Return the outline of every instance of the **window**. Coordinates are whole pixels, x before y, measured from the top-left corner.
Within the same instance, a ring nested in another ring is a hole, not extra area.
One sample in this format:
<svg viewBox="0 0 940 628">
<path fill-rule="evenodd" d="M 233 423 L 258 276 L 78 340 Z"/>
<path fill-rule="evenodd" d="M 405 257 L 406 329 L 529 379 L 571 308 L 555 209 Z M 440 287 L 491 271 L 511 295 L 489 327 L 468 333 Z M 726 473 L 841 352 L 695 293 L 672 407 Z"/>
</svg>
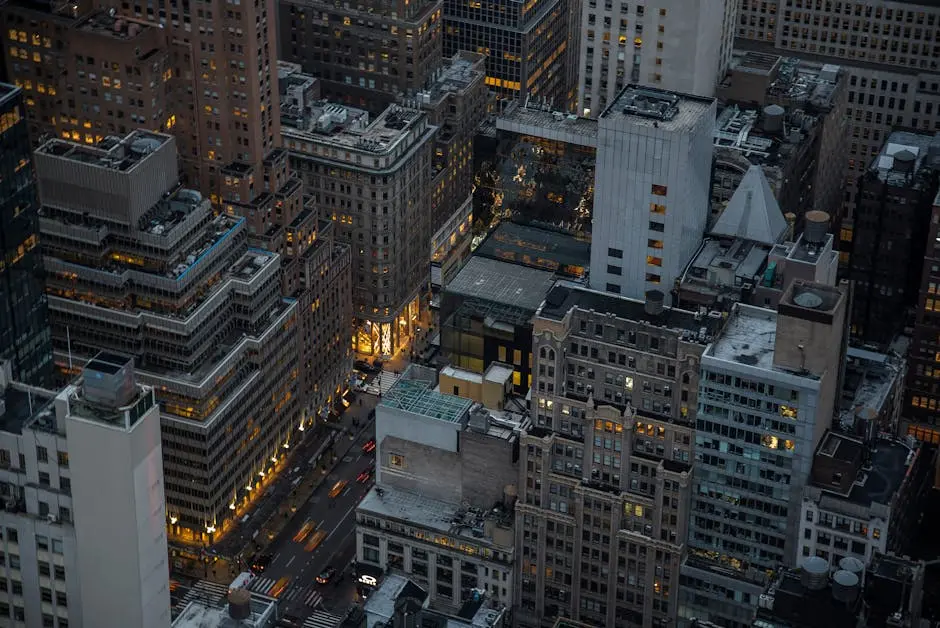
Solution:
<svg viewBox="0 0 940 628">
<path fill-rule="evenodd" d="M 48 472 L 40 471 L 38 474 L 38 480 L 40 485 L 45 486 L 50 486 L 50 476 Z"/>
<path fill-rule="evenodd" d="M 48 463 L 48 451 L 45 447 L 37 446 L 36 451 L 37 461 L 41 463 Z"/>
<path fill-rule="evenodd" d="M 656 203 L 650 203 L 650 211 L 652 214 L 663 215 L 666 213 L 666 209 L 665 205 Z"/>
<path fill-rule="evenodd" d="M 613 258 L 622 259 L 623 255 L 623 251 L 619 249 L 613 248 L 608 248 L 608 256 Z"/>
<path fill-rule="evenodd" d="M 646 259 L 647 264 L 653 266 L 661 267 L 663 262 L 662 257 L 650 256 L 648 255 Z"/>
<path fill-rule="evenodd" d="M 404 456 L 397 454 L 389 454 L 389 462 L 390 466 L 397 468 L 404 468 Z"/>
<path fill-rule="evenodd" d="M 57 456 L 59 466 L 65 467 L 69 466 L 68 452 L 58 451 Z"/>
<path fill-rule="evenodd" d="M 621 289 L 619 285 L 610 283 L 606 283 L 606 291 L 610 293 L 616 294 L 620 294 Z"/>
<path fill-rule="evenodd" d="M 661 276 L 656 274 L 650 273 L 646 273 L 646 282 L 649 283 L 657 284 L 661 283 Z"/>
<path fill-rule="evenodd" d="M 658 196 L 667 196 L 667 186 L 654 184 L 651 187 L 651 194 Z"/>
<path fill-rule="evenodd" d="M 49 550 L 49 541 L 48 537 L 41 535 L 36 535 L 36 546 L 38 550 Z"/>
<path fill-rule="evenodd" d="M 613 265 L 607 265 L 607 273 L 612 275 L 616 275 L 618 276 L 622 275 L 622 267 Z"/>
</svg>

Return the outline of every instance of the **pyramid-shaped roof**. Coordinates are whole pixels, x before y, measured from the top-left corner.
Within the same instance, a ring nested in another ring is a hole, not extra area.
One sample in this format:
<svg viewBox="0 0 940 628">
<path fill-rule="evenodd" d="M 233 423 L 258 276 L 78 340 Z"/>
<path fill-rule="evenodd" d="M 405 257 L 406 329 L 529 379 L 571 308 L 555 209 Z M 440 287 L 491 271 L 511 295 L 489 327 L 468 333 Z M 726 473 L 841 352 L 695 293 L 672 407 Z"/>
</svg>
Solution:
<svg viewBox="0 0 940 628">
<path fill-rule="evenodd" d="M 781 240 L 787 229 L 787 224 L 765 174 L 759 165 L 750 166 L 712 230 L 712 234 L 740 238 L 767 244 L 776 244 Z"/>
</svg>

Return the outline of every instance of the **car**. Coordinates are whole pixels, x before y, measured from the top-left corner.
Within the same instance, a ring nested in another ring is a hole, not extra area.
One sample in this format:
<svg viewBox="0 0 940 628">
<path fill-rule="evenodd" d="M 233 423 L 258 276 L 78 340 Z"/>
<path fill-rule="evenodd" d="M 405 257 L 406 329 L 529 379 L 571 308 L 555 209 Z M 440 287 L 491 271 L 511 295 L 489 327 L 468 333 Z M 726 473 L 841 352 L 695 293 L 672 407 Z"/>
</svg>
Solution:
<svg viewBox="0 0 940 628">
<path fill-rule="evenodd" d="M 307 519 L 304 523 L 300 529 L 297 533 L 293 538 L 294 542 L 298 543 L 302 543 L 310 534 L 316 528 L 316 524 L 313 520 Z"/>
<path fill-rule="evenodd" d="M 319 584 L 328 584 L 335 576 L 337 571 L 335 567 L 330 566 L 325 569 L 317 576 L 316 581 Z"/>
<path fill-rule="evenodd" d="M 252 562 L 251 569 L 256 573 L 262 573 L 269 566 L 273 559 L 273 554 L 269 553 L 259 554 Z"/>
<path fill-rule="evenodd" d="M 362 360 L 356 360 L 354 363 L 354 369 L 367 374 L 375 373 L 377 370 L 374 366 L 366 361 Z"/>
<path fill-rule="evenodd" d="M 362 450 L 365 453 L 369 453 L 373 452 L 376 448 L 376 440 L 373 438 L 367 442 L 363 445 Z"/>
<path fill-rule="evenodd" d="M 292 615 L 286 615 L 277 621 L 276 628 L 302 628 L 303 621 L 299 617 Z"/>
<path fill-rule="evenodd" d="M 291 578 L 287 576 L 284 576 L 276 582 L 272 588 L 268 591 L 267 595 L 271 597 L 278 598 L 283 594 L 287 587 L 290 582 Z"/>
<path fill-rule="evenodd" d="M 348 483 L 346 480 L 338 480 L 330 490 L 329 495 L 331 499 L 339 496 L 346 487 Z"/>
<path fill-rule="evenodd" d="M 318 530 L 310 539 L 304 548 L 306 552 L 311 552 L 315 550 L 323 541 L 327 537 L 327 533 L 322 530 Z"/>
<path fill-rule="evenodd" d="M 374 472 L 374 466 L 370 466 L 370 467 L 362 471 L 357 477 L 357 482 L 362 483 L 367 483 L 371 479 Z"/>
</svg>

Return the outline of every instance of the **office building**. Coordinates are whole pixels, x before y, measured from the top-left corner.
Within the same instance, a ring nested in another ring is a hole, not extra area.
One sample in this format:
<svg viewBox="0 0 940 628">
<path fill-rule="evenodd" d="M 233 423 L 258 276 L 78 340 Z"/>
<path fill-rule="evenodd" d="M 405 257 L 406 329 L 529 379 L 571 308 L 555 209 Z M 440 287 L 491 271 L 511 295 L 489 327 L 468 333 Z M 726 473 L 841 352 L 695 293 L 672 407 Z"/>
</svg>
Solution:
<svg viewBox="0 0 940 628">
<path fill-rule="evenodd" d="M 68 374 L 101 349 L 135 356 L 138 379 L 154 387 L 161 409 L 167 517 L 172 538 L 210 543 L 227 529 L 289 447 L 299 426 L 297 301 L 280 297 L 280 255 L 248 247 L 247 219 L 214 212 L 209 201 L 196 191 L 179 187 L 175 141 L 168 135 L 138 131 L 121 138 L 110 138 L 94 147 L 53 139 L 37 150 L 34 157 L 43 204 L 40 222 L 53 339 L 58 366 Z"/>
<path fill-rule="evenodd" d="M 642 300 L 647 290 L 662 290 L 668 293 L 701 244 L 709 214 L 710 183 L 716 104 L 714 100 L 631 85 L 623 89 L 600 116 L 597 142 L 599 146 L 595 182 L 590 282 L 593 288 Z"/>
<path fill-rule="evenodd" d="M 3 501 L 0 523 L 4 561 L 0 599 L 0 623 L 7 626 L 49 626 L 167 628 L 170 623 L 169 570 L 166 532 L 159 410 L 152 388 L 136 383 L 132 359 L 101 353 L 87 363 L 81 377 L 57 393 L 14 381 L 9 361 L 0 365 L 0 489 Z"/>
<path fill-rule="evenodd" d="M 812 210 L 805 217 L 806 230 L 793 241 L 788 241 L 792 236 L 794 218 L 788 223 L 782 214 L 762 168 L 752 164 L 743 178 L 695 257 L 686 268 L 677 287 L 676 297 L 680 306 L 689 309 L 704 308 L 728 313 L 737 302 L 774 309 L 793 281 L 798 279 L 835 286 L 838 265 L 838 253 L 833 250 L 834 238 L 828 231 L 830 223 L 829 214 Z"/>
<path fill-rule="evenodd" d="M 473 256 L 443 291 L 439 316 L 441 335 L 441 354 L 451 364 L 476 373 L 483 373 L 494 361 L 513 365 L 512 383 L 518 393 L 525 394 L 532 382 L 532 328 L 534 316 L 555 281 L 555 275 L 549 271 L 523 266 L 498 259 Z"/>
<path fill-rule="evenodd" d="M 519 435 L 526 422 L 524 401 L 510 398 L 512 368 L 496 364 L 482 377 L 447 368 L 439 380 L 434 370 L 411 364 L 376 407 L 376 484 L 356 507 L 357 563 L 381 568 L 385 572 L 402 573 L 426 590 L 434 607 L 455 614 L 477 589 L 505 607 L 513 601 L 516 563 L 514 544 L 514 504 L 518 474 Z M 499 409 L 486 409 L 483 399 L 503 407 Z M 456 394 L 480 394 L 477 401 Z"/>
<path fill-rule="evenodd" d="M 474 251 L 474 256 L 506 261 L 523 266 L 551 271 L 561 278 L 576 280 L 582 280 L 586 278 L 590 260 L 590 242 L 588 238 L 576 236 L 559 230 L 528 224 L 505 221 L 499 224 Z"/>
<path fill-rule="evenodd" d="M 759 165 L 764 171 L 784 214 L 791 213 L 797 216 L 796 229 L 801 230 L 804 213 L 815 210 L 828 213 L 837 225 L 841 224 L 842 186 L 842 157 L 847 149 L 845 113 L 848 92 L 846 72 L 838 66 L 814 64 L 797 58 L 754 52 L 735 52 L 728 72 L 718 86 L 717 97 L 726 106 L 719 112 L 715 140 L 715 161 L 712 188 L 713 213 L 718 213 L 750 166 Z"/>
<path fill-rule="evenodd" d="M 303 1 L 282 0 L 277 5 L 281 59 L 299 64 L 304 71 L 320 80 L 323 95 L 326 99 L 358 108 L 364 108 L 376 115 L 403 96 L 412 97 L 420 90 L 442 61 L 442 2 L 438 0 L 398 0 L 391 4 L 372 0 L 363 4 L 338 8 L 332 3 L 321 0 Z M 450 58 L 456 51 L 446 53 Z"/>
<path fill-rule="evenodd" d="M 852 334 L 858 342 L 886 348 L 901 331 L 905 321 L 902 314 L 915 305 L 921 284 L 922 262 L 929 242 L 915 235 L 928 232 L 932 206 L 940 185 L 940 136 L 897 131 L 889 136 L 869 169 L 859 180 L 853 237 L 849 250 L 850 257 L 845 277 L 854 282 L 851 325 Z"/>
<path fill-rule="evenodd" d="M 851 240 L 857 194 L 856 184 L 895 127 L 909 127 L 924 132 L 937 131 L 940 120 L 940 45 L 934 37 L 940 22 L 940 7 L 928 0 L 888 3 L 872 0 L 818 3 L 807 0 L 741 0 L 738 11 L 737 46 L 750 49 L 773 50 L 782 54 L 796 54 L 823 62 L 842 65 L 848 75 L 847 131 L 848 147 L 843 162 L 845 187 L 843 191 L 845 228 L 838 248 L 843 251 Z"/>
<path fill-rule="evenodd" d="M 734 0 L 658 0 L 641 4 L 606 0 L 586 0 L 581 6 L 579 49 L 578 96 L 577 112 L 587 117 L 596 117 L 615 101 L 625 85 L 636 84 L 682 93 L 713 97 L 717 83 L 723 78 L 731 57 L 734 21 L 737 4 Z"/>
<path fill-rule="evenodd" d="M 940 427 L 937 420 L 937 410 L 940 406 L 937 381 L 940 376 L 940 366 L 937 359 L 937 341 L 940 336 L 940 300 L 936 297 L 940 286 L 940 191 L 932 202 L 930 219 L 926 229 L 926 243 L 918 293 L 914 327 L 909 351 L 907 355 L 908 366 L 903 415 L 910 420 L 906 432 L 914 435 L 920 440 L 940 445 Z"/>
<path fill-rule="evenodd" d="M 336 239 L 351 246 L 354 317 L 353 349 L 361 355 L 393 355 L 407 347 L 422 310 L 429 279 L 429 248 L 431 240 L 431 189 L 434 137 L 438 131 L 422 112 L 393 104 L 372 122 L 365 111 L 322 101 L 289 105 L 281 114 L 284 147 L 289 151 L 292 168 L 299 173 L 307 193 L 325 218 L 334 221 Z"/>
<path fill-rule="evenodd" d="M 561 617 L 601 626 L 630 625 L 649 627 L 676 620 L 680 568 L 686 544 L 699 368 L 702 351 L 722 326 L 722 315 L 705 315 L 664 306 L 664 295 L 651 291 L 644 302 L 563 283 L 554 287 L 539 310 L 533 333 L 532 425 L 521 440 L 517 539 L 518 565 L 516 619 L 519 626 L 548 626 Z"/>
<path fill-rule="evenodd" d="M 794 564 L 803 565 L 810 557 L 819 556 L 835 565 L 847 557 L 856 558 L 862 565 L 868 565 L 876 553 L 907 550 L 910 546 L 910 538 L 923 504 L 922 499 L 925 491 L 932 487 L 935 452 L 924 447 L 914 448 L 915 442 L 912 437 L 905 437 L 906 442 L 883 435 L 861 438 L 835 432 L 826 433 L 815 453 L 810 479 L 803 491 L 800 521 L 799 549 Z"/>
<path fill-rule="evenodd" d="M 506 107 L 497 119 L 490 154 L 478 151 L 477 157 L 487 158 L 481 165 L 481 175 L 477 190 L 481 205 L 491 205 L 493 214 L 508 214 L 516 220 L 559 228 L 580 235 L 591 234 L 594 199 L 594 187 L 598 126 L 597 121 L 564 113 L 531 103 L 526 106 L 514 103 Z M 487 216 L 478 216 L 486 225 Z"/>
<path fill-rule="evenodd" d="M 429 592 L 408 578 L 394 573 L 385 578 L 367 599 L 363 608 L 365 616 L 363 626 L 367 625 L 376 628 L 395 628 L 401 626 L 415 625 L 424 627 L 469 628 L 503 628 L 509 625 L 510 616 L 509 609 L 481 590 L 474 590 L 456 612 L 444 612 L 430 605 Z"/>
<path fill-rule="evenodd" d="M 566 57 L 569 52 L 569 0 L 537 0 L 525 3 L 514 0 L 487 0 L 483 2 L 463 2 L 459 0 L 443 0 L 444 31 L 443 52 L 447 58 L 462 50 L 487 54 L 485 83 L 496 95 L 498 100 L 516 100 L 522 103 L 533 102 L 549 103 L 558 110 L 567 110 L 569 102 L 568 72 Z"/>
<path fill-rule="evenodd" d="M 42 280 L 42 265 L 38 243 L 39 227 L 39 204 L 34 175 L 22 90 L 0 83 L 0 251 L 2 258 L 0 265 L 0 360 L 9 360 L 16 380 L 37 385 L 51 384 L 52 364 L 51 338 L 48 327 L 47 307 Z"/>
<path fill-rule="evenodd" d="M 695 438 L 695 465 L 689 533 L 690 554 L 682 570 L 680 617 L 684 622 L 696 618 L 731 626 L 749 626 L 768 571 L 793 564 L 798 543 L 801 490 L 809 480 L 813 453 L 831 424 L 838 397 L 847 296 L 839 288 L 795 280 L 777 305 L 777 311 L 740 304 L 734 307 L 722 332 L 703 354 Z"/>
<path fill-rule="evenodd" d="M 273 2 L 242 4 L 237 11 L 222 0 L 214 0 L 197 8 L 139 1 L 119 3 L 109 1 L 93 8 L 89 2 L 52 5 L 18 1 L 7 3 L 2 10 L 5 36 L 17 36 L 16 59 L 12 54 L 13 45 L 4 46 L 11 81 L 30 82 L 29 97 L 37 104 L 33 119 L 42 126 L 53 124 L 56 136 L 92 143 L 110 135 L 122 136 L 135 129 L 168 131 L 178 137 L 188 187 L 205 191 L 215 206 L 227 202 L 245 205 L 244 216 L 273 210 L 257 197 L 278 192 L 261 183 L 273 181 L 263 161 L 280 141 L 277 86 L 271 84 L 275 79 L 275 16 Z M 41 143 L 42 135 L 34 135 L 33 142 Z"/>
</svg>

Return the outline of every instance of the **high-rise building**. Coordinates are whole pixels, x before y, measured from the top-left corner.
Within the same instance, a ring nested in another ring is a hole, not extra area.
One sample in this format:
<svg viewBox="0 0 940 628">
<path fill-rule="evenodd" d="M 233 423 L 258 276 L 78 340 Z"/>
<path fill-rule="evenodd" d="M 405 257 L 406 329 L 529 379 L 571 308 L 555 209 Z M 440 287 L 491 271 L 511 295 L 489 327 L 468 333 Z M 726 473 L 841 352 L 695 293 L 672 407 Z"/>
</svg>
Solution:
<svg viewBox="0 0 940 628">
<path fill-rule="evenodd" d="M 383 396 L 376 410 L 376 484 L 356 507 L 357 563 L 405 573 L 428 592 L 434 607 L 456 612 L 476 588 L 509 607 L 514 597 L 514 504 L 518 471 L 520 429 L 526 422 L 524 400 L 510 398 L 512 367 L 494 363 L 483 376 L 448 367 L 439 374 L 428 368 L 412 364 Z"/>
<path fill-rule="evenodd" d="M 922 132 L 940 130 L 940 44 L 935 37 L 940 21 L 940 6 L 931 0 L 915 0 L 887 3 L 877 0 L 815 2 L 808 0 L 740 0 L 735 45 L 747 48 L 772 49 L 841 65 L 848 75 L 847 132 L 848 144 L 843 163 L 845 185 L 842 196 L 845 205 L 840 250 L 846 250 L 851 242 L 857 196 L 857 180 L 868 170 L 872 158 L 895 127 L 910 127 Z"/>
<path fill-rule="evenodd" d="M 888 137 L 867 171 L 859 180 L 853 237 L 849 247 L 849 259 L 846 277 L 854 282 L 850 331 L 859 342 L 887 348 L 907 323 L 902 313 L 915 305 L 920 290 L 924 256 L 928 247 L 933 248 L 933 243 L 917 235 L 928 233 L 933 204 L 940 187 L 940 135 L 895 131 Z M 915 356 L 922 366 L 939 362 L 924 359 L 932 356 L 919 352 Z M 924 407 L 930 409 L 929 394 Z"/>
<path fill-rule="evenodd" d="M 444 29 L 443 48 L 445 56 L 449 57 L 461 50 L 486 54 L 486 83 L 499 99 L 550 103 L 557 110 L 569 110 L 569 96 L 567 56 L 570 52 L 569 31 L 569 0 L 534 0 L 528 3 L 515 0 L 486 0 L 467 2 L 456 0 L 443 0 Z"/>
<path fill-rule="evenodd" d="M 269 179 L 264 160 L 280 141 L 277 86 L 274 0 L 235 5 L 223 0 L 212 0 L 197 7 L 164 2 L 105 2 L 92 9 L 91 2 L 45 4 L 15 0 L 3 6 L 6 63 L 12 80 L 21 82 L 37 109 L 33 119 L 42 125 L 53 125 L 59 138 L 68 130 L 69 138 L 91 143 L 109 135 L 122 135 L 134 129 L 169 131 L 178 137 L 189 186 L 206 192 L 216 206 L 226 201 L 245 205 L 244 216 L 272 210 L 255 199 L 278 191 L 262 184 Z M 9 40 L 16 33 L 16 46 Z"/>
<path fill-rule="evenodd" d="M 248 246 L 247 218 L 214 213 L 210 202 L 197 191 L 179 187 L 175 141 L 167 135 L 138 131 L 121 138 L 109 138 L 94 147 L 52 139 L 34 153 L 43 206 L 40 222 L 54 342 L 59 366 L 69 372 L 102 349 L 135 356 L 138 379 L 154 387 L 161 409 L 167 517 L 172 537 L 206 542 L 228 528 L 290 445 L 299 424 L 298 302 L 280 297 L 280 255 Z"/>
<path fill-rule="evenodd" d="M 392 105 L 370 123 L 368 112 L 322 101 L 291 106 L 283 111 L 283 141 L 295 171 L 299 173 L 311 200 L 336 227 L 336 239 L 352 247 L 353 301 L 355 324 L 352 347 L 362 355 L 392 355 L 405 348 L 414 332 L 429 282 L 429 248 L 431 240 L 431 189 L 434 137 L 438 130 L 421 111 Z"/>
<path fill-rule="evenodd" d="M 664 306 L 664 294 L 651 290 L 646 302 L 594 291 L 564 282 L 551 289 L 535 320 L 533 347 L 532 425 L 520 441 L 519 499 L 516 511 L 518 563 L 516 617 L 519 626 L 550 626 L 558 616 L 602 626 L 659 626 L 676 619 L 680 565 L 685 549 L 693 454 L 692 449 L 700 357 L 722 324 L 722 315 L 705 315 Z"/>
<path fill-rule="evenodd" d="M 11 626 L 42 626 L 166 628 L 170 625 L 169 571 L 166 532 L 159 407 L 152 388 L 135 382 L 133 360 L 115 355 L 99 354 L 87 363 L 80 379 L 56 393 L 14 381 L 9 361 L 0 365 L 0 481 L 3 503 L 0 519 L 7 585 L 0 593 L 0 623 Z"/>
<path fill-rule="evenodd" d="M 442 61 L 442 0 L 397 0 L 391 3 L 372 0 L 360 5 L 339 7 L 324 0 L 280 0 L 278 7 L 280 28 L 280 59 L 300 64 L 303 70 L 321 80 L 323 95 L 332 101 L 366 109 L 376 115 L 403 96 L 411 97 L 420 91 Z"/>
<path fill-rule="evenodd" d="M 840 160 L 847 147 L 845 112 L 848 90 L 847 73 L 838 66 L 815 64 L 796 58 L 756 52 L 735 52 L 726 75 L 717 88 L 717 97 L 721 103 L 715 135 L 715 159 L 712 189 L 712 212 L 716 215 L 735 189 L 743 174 L 753 165 L 759 165 L 767 177 L 783 212 L 796 215 L 795 229 L 802 231 L 803 214 L 811 210 L 824 211 L 839 225 L 842 205 L 842 165 Z"/>
<path fill-rule="evenodd" d="M 590 282 L 593 288 L 641 300 L 651 288 L 669 292 L 700 245 L 709 215 L 710 182 L 716 109 L 716 100 L 630 85 L 624 89 L 600 116 L 597 141 L 598 149 L 595 181 Z"/>
<path fill-rule="evenodd" d="M 49 385 L 52 373 L 51 337 L 48 328 L 47 307 L 42 280 L 42 264 L 38 245 L 39 225 L 39 207 L 23 100 L 24 96 L 20 89 L 0 83 L 0 256 L 0 360 L 10 360 L 16 380 L 38 385 Z"/>
<path fill-rule="evenodd" d="M 733 309 L 724 328 L 702 357 L 695 436 L 695 460 L 688 536 L 689 555 L 683 567 L 679 615 L 683 622 L 697 617 L 731 627 L 750 626 L 767 571 L 794 564 L 799 539 L 802 490 L 809 478 L 814 452 L 832 422 L 839 395 L 843 334 L 848 298 L 840 288 L 795 280 L 778 304 L 777 311 L 740 304 Z"/>
<path fill-rule="evenodd" d="M 638 84 L 677 92 L 709 97 L 714 96 L 716 86 L 723 77 L 731 57 L 736 0 L 654 0 L 643 3 L 630 3 L 611 0 L 587 0 L 581 4 L 580 37 L 573 40 L 581 45 L 572 54 L 579 55 L 578 94 L 577 112 L 583 115 L 596 117 L 615 101 L 625 85 Z"/>
</svg>

